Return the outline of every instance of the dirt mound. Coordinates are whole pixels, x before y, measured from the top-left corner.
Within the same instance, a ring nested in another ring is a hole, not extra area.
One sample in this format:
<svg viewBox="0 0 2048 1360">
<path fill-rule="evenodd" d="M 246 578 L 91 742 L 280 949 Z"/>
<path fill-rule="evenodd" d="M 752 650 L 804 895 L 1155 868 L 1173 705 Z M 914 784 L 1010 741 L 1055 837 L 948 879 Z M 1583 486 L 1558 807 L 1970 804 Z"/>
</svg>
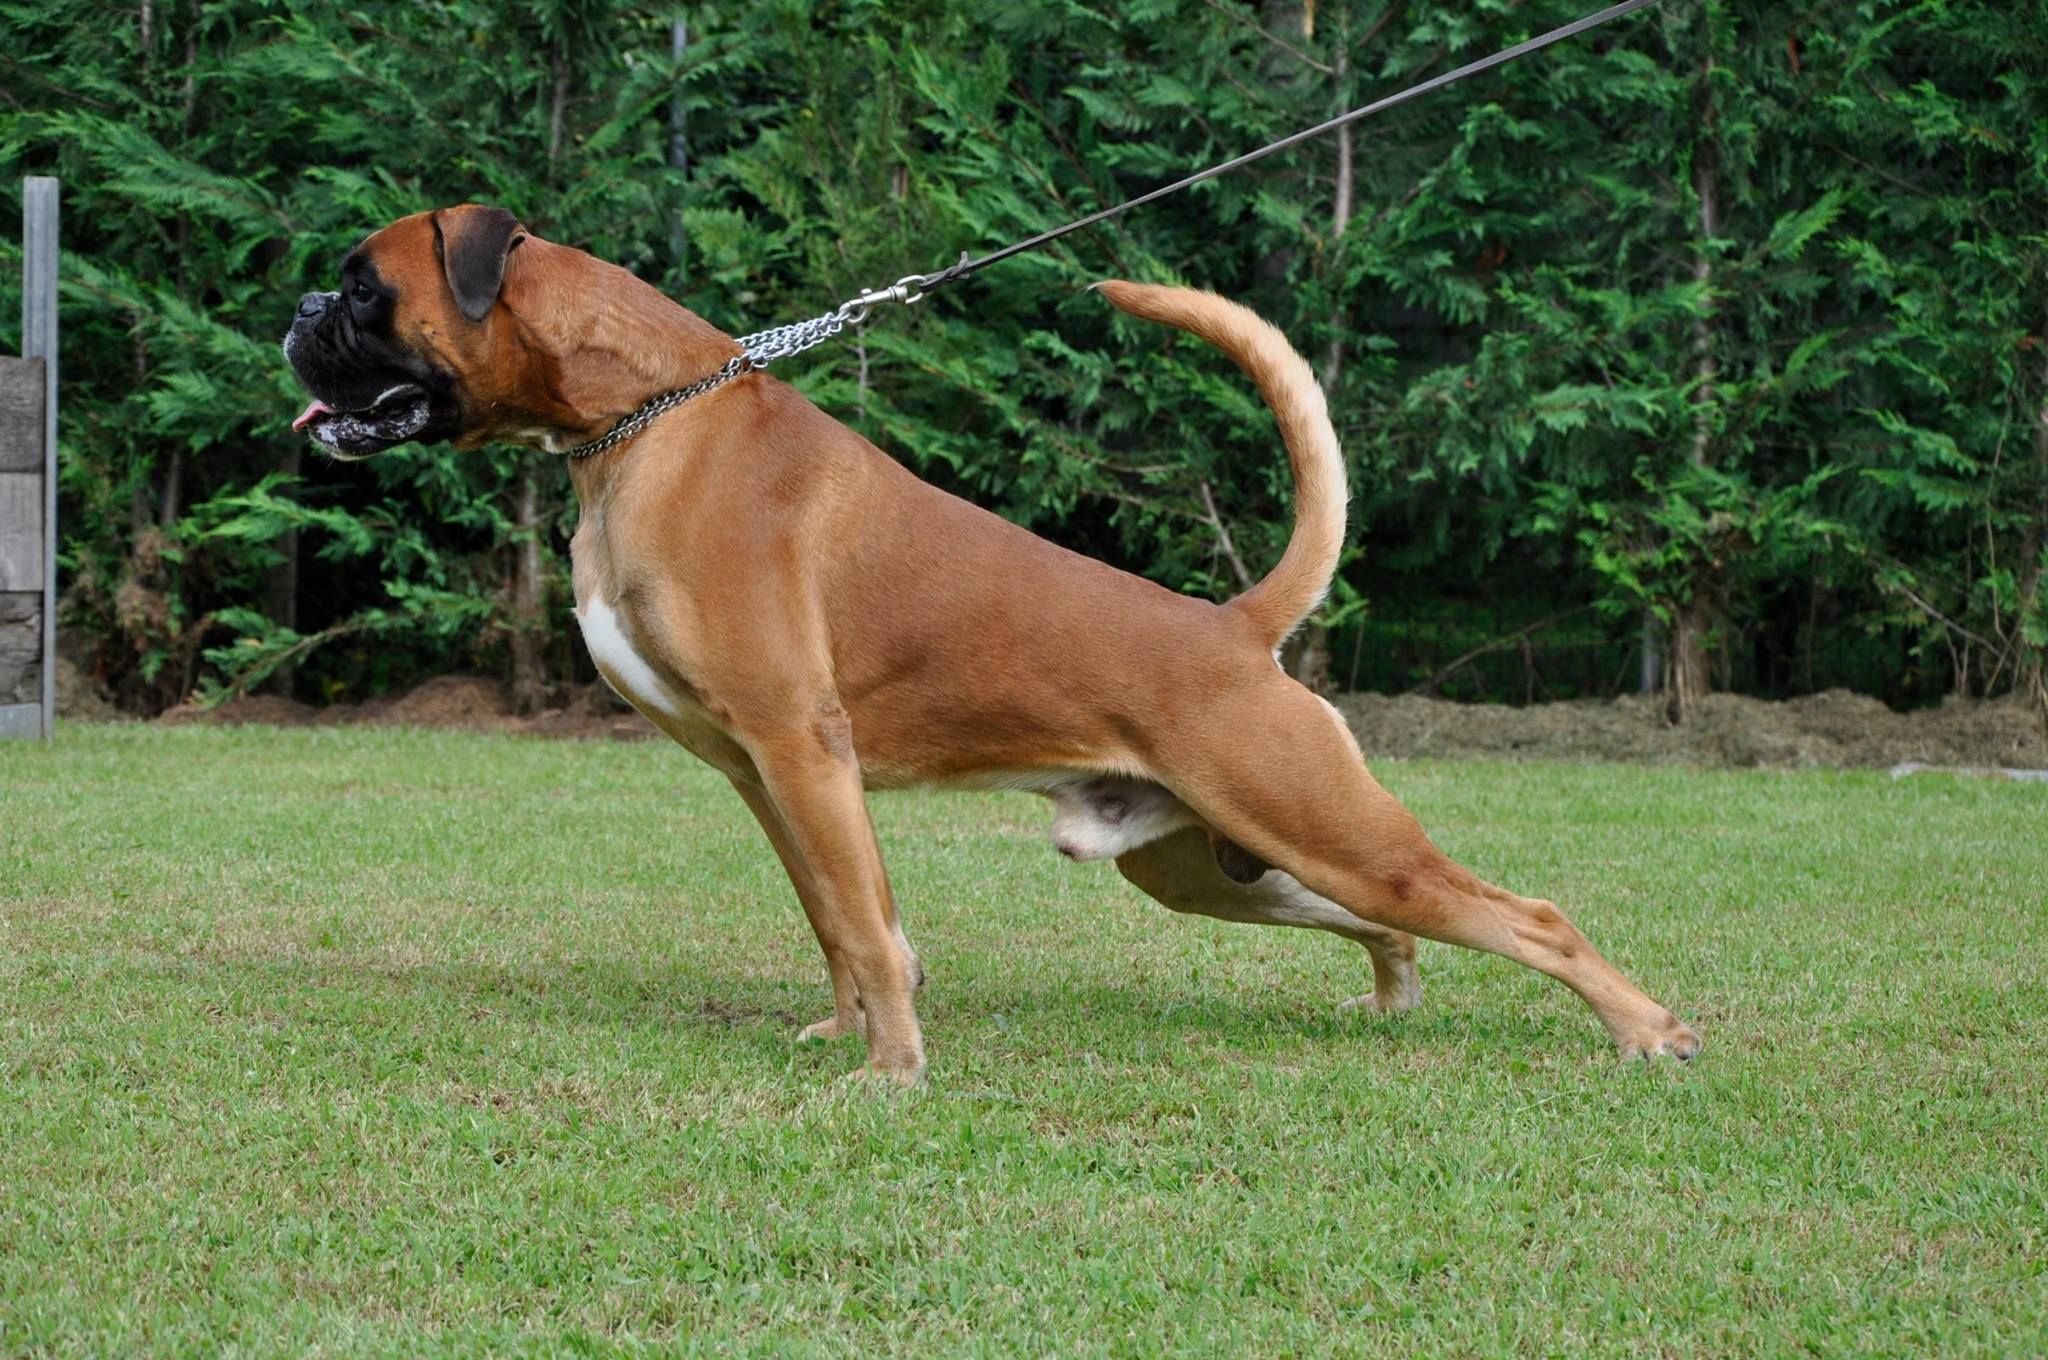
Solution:
<svg viewBox="0 0 2048 1360">
<path fill-rule="evenodd" d="M 318 708 L 276 695 L 241 696 L 208 710 L 190 702 L 163 714 L 157 721 L 166 724 L 264 724 L 282 726 L 396 726 L 484 731 L 551 737 L 634 739 L 658 735 L 657 729 L 614 697 L 602 683 L 571 687 L 562 693 L 559 704 L 527 717 L 513 713 L 505 687 L 488 677 L 458 674 L 433 678 L 400 695 Z"/>
<path fill-rule="evenodd" d="M 456 674 L 432 678 L 399 696 L 372 700 L 355 707 L 355 714 L 331 720 L 394 726 L 496 730 L 514 716 L 503 686 L 482 676 Z"/>
<path fill-rule="evenodd" d="M 526 735 L 567 738 L 642 739 L 661 735 L 651 723 L 621 700 L 601 681 L 571 689 L 564 694 L 562 703 L 524 719 L 510 719 L 505 729 Z"/>
<path fill-rule="evenodd" d="M 131 721 L 101 692 L 84 669 L 60 650 L 55 673 L 55 700 L 59 720 L 110 721 Z M 60 632 L 60 649 L 64 637 Z"/>
<path fill-rule="evenodd" d="M 1781 702 L 1726 695 L 1709 696 L 1681 727 L 1668 724 L 1662 699 L 1633 696 L 1531 706 L 1473 705 L 1417 696 L 1351 695 L 1336 701 L 1369 759 L 1458 757 L 1780 768 L 1885 768 L 1905 764 L 2048 769 L 2048 735 L 2037 712 L 2018 699 L 1951 700 L 1939 708 L 1898 714 L 1874 699 L 1839 690 Z M 558 704 L 532 716 L 515 715 L 502 685 L 483 676 L 453 675 L 432 679 L 400 696 L 319 709 L 274 695 L 248 696 L 206 711 L 189 704 L 163 715 L 162 722 L 408 726 L 464 729 L 546 737 L 636 739 L 659 735 L 653 726 L 597 683 L 564 691 Z"/>
<path fill-rule="evenodd" d="M 322 720 L 327 711 L 281 696 L 265 694 L 243 697 L 210 709 L 190 700 L 163 713 L 156 721 L 167 726 L 195 724 L 212 725 L 234 725 L 251 724 L 295 727 L 310 726 Z"/>
<path fill-rule="evenodd" d="M 1842 691 L 1830 691 L 1781 703 L 1725 694 L 1709 696 L 1682 726 L 1668 724 L 1662 699 L 1632 696 L 1515 708 L 1497 705 L 1466 705 L 1417 696 L 1349 695 L 1337 702 L 1369 758 L 1481 757 L 1536 760 L 1592 760 L 1744 767 L 1889 767 L 1901 763 L 2036 768 L 2048 766 L 2048 737 L 2038 713 L 2019 699 L 1951 700 L 1939 708 L 1897 714 L 1875 699 Z"/>
</svg>

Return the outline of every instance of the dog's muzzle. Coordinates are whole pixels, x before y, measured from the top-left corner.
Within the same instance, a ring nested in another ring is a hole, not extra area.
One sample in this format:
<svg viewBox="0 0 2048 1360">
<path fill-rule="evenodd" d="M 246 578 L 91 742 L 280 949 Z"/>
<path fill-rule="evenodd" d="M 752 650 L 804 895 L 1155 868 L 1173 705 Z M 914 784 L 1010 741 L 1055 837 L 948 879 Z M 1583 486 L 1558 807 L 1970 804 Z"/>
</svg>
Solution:
<svg viewBox="0 0 2048 1360">
<path fill-rule="evenodd" d="M 293 432 L 305 432 L 339 458 L 364 458 L 429 433 L 431 426 L 452 427 L 454 411 L 446 384 L 396 352 L 394 347 L 349 325 L 336 292 L 305 293 L 283 342 L 285 358 L 312 399 L 292 423 Z"/>
</svg>

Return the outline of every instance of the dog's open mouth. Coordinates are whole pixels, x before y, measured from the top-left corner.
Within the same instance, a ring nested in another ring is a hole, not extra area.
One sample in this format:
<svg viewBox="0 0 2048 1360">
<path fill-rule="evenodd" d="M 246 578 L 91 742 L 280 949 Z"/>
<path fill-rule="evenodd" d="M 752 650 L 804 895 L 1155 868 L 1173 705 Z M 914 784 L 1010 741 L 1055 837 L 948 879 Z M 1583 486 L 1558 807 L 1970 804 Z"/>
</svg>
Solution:
<svg viewBox="0 0 2048 1360">
<path fill-rule="evenodd" d="M 316 397 L 292 423 L 293 432 L 310 430 L 312 438 L 338 457 L 346 459 L 365 458 L 411 439 L 427 426 L 431 418 L 431 401 L 427 389 L 419 384 L 405 383 L 385 389 L 369 406 L 353 410 L 340 410 Z"/>
</svg>

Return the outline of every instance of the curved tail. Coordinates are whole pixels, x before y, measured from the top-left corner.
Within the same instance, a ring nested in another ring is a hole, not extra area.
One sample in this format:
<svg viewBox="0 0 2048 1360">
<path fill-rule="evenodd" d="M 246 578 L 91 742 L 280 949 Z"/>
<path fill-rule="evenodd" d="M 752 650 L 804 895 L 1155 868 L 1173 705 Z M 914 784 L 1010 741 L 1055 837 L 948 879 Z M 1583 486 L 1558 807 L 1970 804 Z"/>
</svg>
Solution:
<svg viewBox="0 0 2048 1360">
<path fill-rule="evenodd" d="M 1246 615 L 1269 646 L 1277 647 L 1319 603 L 1326 592 L 1342 548 L 1348 492 L 1343 460 L 1323 395 L 1309 367 L 1279 331 L 1242 306 L 1212 294 L 1181 288 L 1108 281 L 1095 285 L 1121 311 L 1193 333 L 1225 353 L 1256 383 L 1278 422 L 1296 483 L 1295 528 L 1275 569 L 1226 605 Z"/>
</svg>

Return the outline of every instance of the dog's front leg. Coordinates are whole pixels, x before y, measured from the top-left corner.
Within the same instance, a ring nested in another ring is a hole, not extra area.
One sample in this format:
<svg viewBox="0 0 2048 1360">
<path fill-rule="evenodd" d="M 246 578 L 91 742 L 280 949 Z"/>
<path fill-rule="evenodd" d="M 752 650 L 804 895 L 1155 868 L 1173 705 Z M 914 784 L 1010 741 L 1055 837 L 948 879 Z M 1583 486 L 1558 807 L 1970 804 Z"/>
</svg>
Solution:
<svg viewBox="0 0 2048 1360">
<path fill-rule="evenodd" d="M 834 1039 L 861 1030 L 864 1024 L 857 988 L 836 933 L 837 918 L 822 910 L 820 896 L 809 867 L 800 854 L 774 804 L 761 786 L 734 776 L 732 785 L 760 823 L 786 872 L 825 955 L 834 995 L 833 1015 L 805 1027 L 797 1036 L 799 1041 Z"/>
<path fill-rule="evenodd" d="M 925 1067 L 921 1031 L 912 1000 L 918 966 L 902 937 L 879 849 L 866 808 L 857 763 L 829 745 L 821 746 L 813 731 L 754 737 L 746 742 L 762 780 L 761 789 L 743 793 L 751 805 L 761 797 L 773 819 L 761 817 L 788 869 L 834 974 L 835 1014 L 828 1027 L 850 1019 L 849 1009 L 862 1018 L 870 1071 L 909 1084 L 919 1077 Z"/>
</svg>

